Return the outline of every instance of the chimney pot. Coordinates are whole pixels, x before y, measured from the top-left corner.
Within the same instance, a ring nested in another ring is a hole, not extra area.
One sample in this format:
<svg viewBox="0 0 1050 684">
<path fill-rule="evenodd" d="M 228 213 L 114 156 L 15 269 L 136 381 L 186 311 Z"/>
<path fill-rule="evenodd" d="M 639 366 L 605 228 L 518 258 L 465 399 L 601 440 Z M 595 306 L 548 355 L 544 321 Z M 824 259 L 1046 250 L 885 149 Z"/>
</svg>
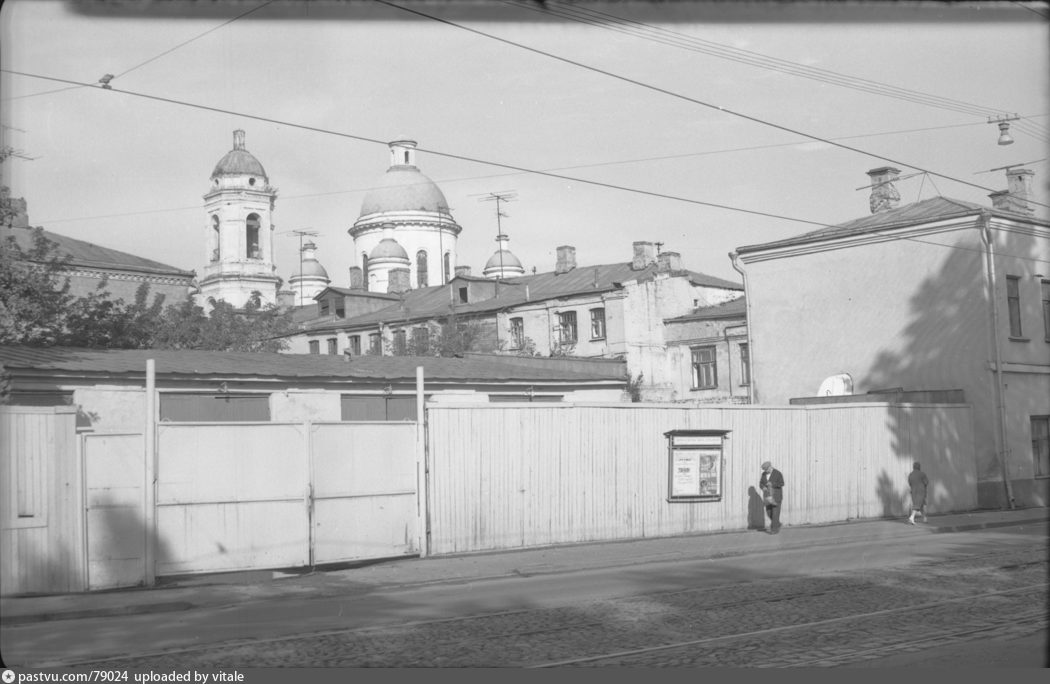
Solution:
<svg viewBox="0 0 1050 684">
<path fill-rule="evenodd" d="M 993 208 L 1031 216 L 1034 215 L 1034 207 L 1028 203 L 1032 195 L 1032 182 L 1034 174 L 1031 170 L 1020 168 L 1010 168 L 1006 170 L 1008 190 L 991 193 L 989 196 L 992 200 Z"/>
<path fill-rule="evenodd" d="M 400 294 L 411 289 L 410 284 L 410 269 L 406 268 L 394 268 L 389 271 L 388 276 L 388 293 Z"/>
<path fill-rule="evenodd" d="M 632 243 L 634 252 L 631 266 L 632 270 L 642 270 L 652 264 L 656 263 L 657 259 L 654 243 L 646 241 L 637 241 Z"/>
<path fill-rule="evenodd" d="M 565 245 L 557 247 L 557 260 L 555 270 L 555 274 L 564 274 L 576 268 L 575 247 Z"/>
<path fill-rule="evenodd" d="M 867 172 L 871 180 L 871 191 L 869 203 L 871 213 L 876 213 L 896 208 L 900 201 L 900 196 L 894 184 L 897 179 L 901 170 L 891 167 L 878 167 Z"/>
<path fill-rule="evenodd" d="M 658 255 L 658 272 L 668 273 L 682 270 L 680 253 L 676 252 L 663 252 Z"/>
<path fill-rule="evenodd" d="M 363 272 L 361 267 L 357 266 L 351 266 L 349 269 L 350 289 L 355 290 L 364 290 L 364 285 Z"/>
</svg>

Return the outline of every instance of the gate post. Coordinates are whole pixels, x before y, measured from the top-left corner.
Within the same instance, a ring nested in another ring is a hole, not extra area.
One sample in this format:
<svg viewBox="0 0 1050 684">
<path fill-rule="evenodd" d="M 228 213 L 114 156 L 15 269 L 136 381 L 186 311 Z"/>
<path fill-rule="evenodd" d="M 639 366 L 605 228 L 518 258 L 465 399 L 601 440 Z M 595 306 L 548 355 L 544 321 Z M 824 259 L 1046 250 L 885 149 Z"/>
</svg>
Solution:
<svg viewBox="0 0 1050 684">
<path fill-rule="evenodd" d="M 416 407 L 417 411 L 416 430 L 417 498 L 417 523 L 419 556 L 424 559 L 429 553 L 430 530 L 429 525 L 429 502 L 428 491 L 429 471 L 427 459 L 424 383 L 424 369 L 419 365 L 416 369 Z"/>
<path fill-rule="evenodd" d="M 144 445 L 144 484 L 143 488 L 145 544 L 145 586 L 154 586 L 156 579 L 156 479 L 157 456 L 156 441 L 156 418 L 155 359 L 147 359 L 146 366 Z"/>
</svg>

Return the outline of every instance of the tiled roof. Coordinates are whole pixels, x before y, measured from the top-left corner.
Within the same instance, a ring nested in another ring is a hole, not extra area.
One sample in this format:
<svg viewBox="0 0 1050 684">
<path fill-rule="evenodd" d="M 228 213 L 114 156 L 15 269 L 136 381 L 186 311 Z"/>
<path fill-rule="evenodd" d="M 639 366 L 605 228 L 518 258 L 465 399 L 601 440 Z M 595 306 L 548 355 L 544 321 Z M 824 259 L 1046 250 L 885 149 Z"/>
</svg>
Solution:
<svg viewBox="0 0 1050 684">
<path fill-rule="evenodd" d="M 741 297 L 718 305 L 697 308 L 692 313 L 665 320 L 668 322 L 681 322 L 699 320 L 722 318 L 734 318 L 738 317 L 742 318 L 746 316 L 746 299 Z"/>
<path fill-rule="evenodd" d="M 48 231 L 44 229 L 43 236 L 57 244 L 56 250 L 59 256 L 70 255 L 70 266 L 77 266 L 110 270 L 130 271 L 147 274 L 183 277 L 190 279 L 194 277 L 193 271 L 186 271 L 158 262 L 124 252 Z M 2 227 L 0 231 L 0 239 L 5 239 L 12 234 L 23 251 L 32 248 L 33 231 L 29 229 Z"/>
<path fill-rule="evenodd" d="M 154 359 L 157 376 L 172 375 L 221 377 L 244 376 L 259 378 L 398 380 L 414 379 L 418 365 L 424 367 L 424 381 L 541 382 L 607 382 L 625 377 L 624 366 L 620 365 L 618 371 L 609 364 L 578 364 L 572 369 L 556 359 L 490 356 L 464 358 L 391 356 L 362 356 L 352 357 L 324 355 L 173 350 L 103 350 L 55 347 L 0 346 L 0 364 L 8 371 L 24 370 L 47 371 L 72 375 L 144 377 L 147 360 Z"/>
<path fill-rule="evenodd" d="M 552 272 L 508 278 L 500 281 L 498 296 L 472 303 L 455 303 L 454 309 L 457 314 L 475 314 L 495 311 L 528 303 L 614 290 L 626 281 L 651 279 L 657 272 L 656 266 L 652 265 L 640 270 L 633 270 L 628 262 L 624 263 L 578 267 L 566 273 L 558 274 Z M 454 308 L 448 284 L 406 291 L 402 302 L 373 312 L 333 322 L 328 320 L 307 324 L 301 332 L 318 332 L 355 327 L 370 327 L 380 322 L 393 323 L 400 321 L 422 320 L 448 315 Z M 742 284 L 687 270 L 678 273 L 687 276 L 693 285 L 743 291 Z M 485 282 L 494 282 L 488 279 L 468 277 Z"/>
<path fill-rule="evenodd" d="M 786 239 L 759 244 L 740 247 L 735 251 L 739 254 L 832 239 L 882 230 L 906 227 L 931 222 L 984 213 L 1017 219 L 1018 215 L 1011 212 L 1006 212 L 965 201 L 941 197 L 936 197 L 888 210 L 836 225 L 823 228 Z"/>
</svg>

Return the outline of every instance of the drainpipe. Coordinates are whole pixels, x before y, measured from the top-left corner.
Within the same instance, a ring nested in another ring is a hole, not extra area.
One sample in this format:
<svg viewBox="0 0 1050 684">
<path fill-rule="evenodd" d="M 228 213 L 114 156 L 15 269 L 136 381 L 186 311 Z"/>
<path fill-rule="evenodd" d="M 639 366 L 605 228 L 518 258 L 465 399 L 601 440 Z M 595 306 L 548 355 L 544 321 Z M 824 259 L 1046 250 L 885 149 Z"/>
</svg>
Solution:
<svg viewBox="0 0 1050 684">
<path fill-rule="evenodd" d="M 999 312 L 999 302 L 992 237 L 989 225 L 989 216 L 987 212 L 982 211 L 978 220 L 978 227 L 985 246 L 986 268 L 986 275 L 988 279 L 988 290 L 991 303 L 992 333 L 991 337 L 995 360 L 995 386 L 997 407 L 996 416 L 997 428 L 998 456 L 1009 510 L 1014 508 L 1014 499 L 1006 460 L 1007 454 L 1006 414 L 1004 400 L 1005 391 L 1003 383 Z"/>
<path fill-rule="evenodd" d="M 749 353 L 751 372 L 750 382 L 747 389 L 748 395 L 748 404 L 754 404 L 758 395 L 757 390 L 755 355 L 755 348 L 750 329 L 751 319 L 752 321 L 751 308 L 752 308 L 751 299 L 748 295 L 747 276 L 740 263 L 738 253 L 730 251 L 729 256 L 734 270 L 741 274 L 743 280 L 745 296 L 745 321 L 746 335 Z"/>
</svg>

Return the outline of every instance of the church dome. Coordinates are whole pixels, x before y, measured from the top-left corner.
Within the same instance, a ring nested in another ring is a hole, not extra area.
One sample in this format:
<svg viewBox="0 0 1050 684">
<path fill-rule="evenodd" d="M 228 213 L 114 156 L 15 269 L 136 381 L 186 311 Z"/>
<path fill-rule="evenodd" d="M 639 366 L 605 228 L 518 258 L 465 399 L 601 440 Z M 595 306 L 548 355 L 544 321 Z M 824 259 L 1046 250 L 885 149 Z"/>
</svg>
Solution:
<svg viewBox="0 0 1050 684">
<path fill-rule="evenodd" d="M 248 175 L 266 178 L 266 173 L 261 163 L 249 152 L 244 148 L 244 131 L 240 130 L 234 132 L 234 148 L 225 155 L 216 165 L 211 175 L 212 178 L 225 175 Z"/>
<path fill-rule="evenodd" d="M 361 217 L 381 212 L 422 211 L 450 214 L 446 198 L 435 183 L 413 166 L 405 165 L 391 166 L 380 179 L 376 187 L 367 193 L 362 202 Z"/>
<path fill-rule="evenodd" d="M 508 270 L 512 269 L 519 270 L 523 270 L 520 260 L 510 252 L 505 250 L 497 250 L 487 261 L 483 270 L 504 268 Z"/>
<path fill-rule="evenodd" d="M 407 262 L 409 259 L 407 253 L 395 239 L 387 237 L 381 240 L 373 250 L 369 256 L 370 261 L 378 259 L 402 259 Z"/>
<path fill-rule="evenodd" d="M 304 260 L 302 266 L 302 277 L 317 277 L 325 279 L 329 278 L 326 269 L 316 260 Z"/>
</svg>

